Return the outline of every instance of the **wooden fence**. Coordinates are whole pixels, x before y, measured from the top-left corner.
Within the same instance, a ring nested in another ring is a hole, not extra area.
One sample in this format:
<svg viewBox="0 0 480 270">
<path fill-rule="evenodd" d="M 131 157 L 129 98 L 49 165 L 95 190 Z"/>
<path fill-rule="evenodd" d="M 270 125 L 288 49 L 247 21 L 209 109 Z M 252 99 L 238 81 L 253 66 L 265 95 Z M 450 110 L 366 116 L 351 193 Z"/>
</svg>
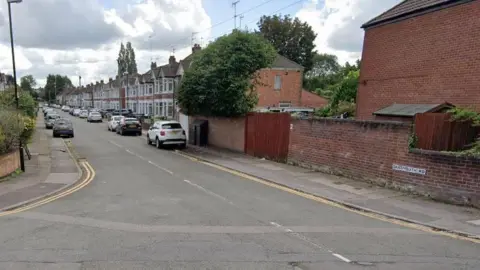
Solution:
<svg viewBox="0 0 480 270">
<path fill-rule="evenodd" d="M 253 156 L 280 161 L 286 161 L 288 154 L 291 118 L 288 113 L 249 113 L 246 118 L 245 129 L 245 153 Z"/>
<path fill-rule="evenodd" d="M 423 149 L 441 151 L 455 151 L 462 150 L 467 145 L 474 142 L 478 133 L 477 129 L 471 125 L 471 122 L 463 121 L 455 121 L 451 120 L 451 116 L 449 114 L 441 113 L 424 113 L 422 114 L 417 114 L 415 118 L 415 132 L 417 139 L 417 143 L 416 148 Z"/>
</svg>

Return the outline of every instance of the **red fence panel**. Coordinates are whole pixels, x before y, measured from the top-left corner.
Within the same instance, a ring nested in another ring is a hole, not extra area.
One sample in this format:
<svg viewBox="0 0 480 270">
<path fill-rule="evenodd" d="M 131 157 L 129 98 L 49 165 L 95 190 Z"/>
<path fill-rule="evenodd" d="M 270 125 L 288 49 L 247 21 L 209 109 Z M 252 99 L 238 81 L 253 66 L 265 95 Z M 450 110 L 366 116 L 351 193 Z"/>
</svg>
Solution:
<svg viewBox="0 0 480 270">
<path fill-rule="evenodd" d="M 290 128 L 291 121 L 290 114 L 286 113 L 249 113 L 246 118 L 245 141 L 245 153 L 253 156 L 280 161 L 284 161 L 287 159 L 288 155 Z"/>
<path fill-rule="evenodd" d="M 477 135 L 477 129 L 471 125 L 471 122 L 465 121 L 452 121 L 450 114 L 440 113 L 424 113 L 422 114 L 417 114 L 415 118 L 415 132 L 417 139 L 417 143 L 416 147 L 422 149 L 441 151 L 455 151 L 462 150 L 467 145 L 473 142 Z"/>
</svg>

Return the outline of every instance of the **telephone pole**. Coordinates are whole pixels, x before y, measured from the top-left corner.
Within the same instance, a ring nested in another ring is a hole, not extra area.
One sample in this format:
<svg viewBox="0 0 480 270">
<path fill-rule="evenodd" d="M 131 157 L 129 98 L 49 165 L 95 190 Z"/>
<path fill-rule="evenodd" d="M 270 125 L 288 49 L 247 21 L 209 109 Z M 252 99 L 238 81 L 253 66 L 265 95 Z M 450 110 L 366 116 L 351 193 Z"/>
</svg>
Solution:
<svg viewBox="0 0 480 270">
<path fill-rule="evenodd" d="M 239 27 L 241 30 L 242 26 L 242 20 L 244 17 L 245 16 L 241 15 L 239 17 Z"/>
<path fill-rule="evenodd" d="M 237 12 L 236 8 L 237 4 L 241 1 L 239 0 L 237 0 L 233 2 L 232 5 L 234 9 L 234 29 L 238 28 L 236 26 Z"/>
</svg>

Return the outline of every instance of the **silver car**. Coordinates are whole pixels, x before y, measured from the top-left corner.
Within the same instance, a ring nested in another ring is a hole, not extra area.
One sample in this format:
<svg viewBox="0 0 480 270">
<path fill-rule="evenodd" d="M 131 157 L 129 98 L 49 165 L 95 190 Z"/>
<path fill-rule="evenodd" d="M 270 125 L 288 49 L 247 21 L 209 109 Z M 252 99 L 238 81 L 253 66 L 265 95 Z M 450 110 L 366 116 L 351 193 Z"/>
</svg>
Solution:
<svg viewBox="0 0 480 270">
<path fill-rule="evenodd" d="M 102 117 L 100 113 L 96 111 L 91 111 L 88 116 L 87 118 L 87 122 L 103 122 Z"/>
<path fill-rule="evenodd" d="M 55 114 L 50 113 L 46 115 L 45 121 L 45 125 L 46 129 L 52 129 L 54 125 L 55 120 L 61 117 L 59 116 L 61 115 Z"/>
</svg>

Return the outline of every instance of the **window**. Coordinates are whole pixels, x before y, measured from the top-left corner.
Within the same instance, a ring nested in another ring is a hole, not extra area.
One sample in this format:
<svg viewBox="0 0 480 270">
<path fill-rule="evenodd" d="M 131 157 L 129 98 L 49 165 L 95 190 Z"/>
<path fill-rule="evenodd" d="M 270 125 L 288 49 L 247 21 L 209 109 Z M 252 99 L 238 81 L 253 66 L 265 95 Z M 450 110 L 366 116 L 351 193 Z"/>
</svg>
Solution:
<svg viewBox="0 0 480 270">
<path fill-rule="evenodd" d="M 137 104 L 135 103 L 133 103 L 133 110 L 135 113 L 139 113 L 137 111 Z"/>
<path fill-rule="evenodd" d="M 149 84 L 148 89 L 148 94 L 153 94 L 153 85 L 151 84 Z"/>
<path fill-rule="evenodd" d="M 153 114 L 153 108 L 152 103 L 149 103 L 148 106 L 148 114 L 151 115 Z"/>
<path fill-rule="evenodd" d="M 167 109 L 168 107 L 167 113 L 167 117 L 172 117 L 173 115 L 173 102 L 169 101 L 167 107 L 168 105 Z"/>
<path fill-rule="evenodd" d="M 168 92 L 173 92 L 173 80 L 171 79 L 169 79 L 168 84 Z"/>
<path fill-rule="evenodd" d="M 274 90 L 280 90 L 281 88 L 282 83 L 281 79 L 281 75 L 276 75 L 275 78 L 274 86 Z"/>
<path fill-rule="evenodd" d="M 160 86 L 160 92 L 164 92 L 164 89 L 163 80 L 162 78 L 159 82 Z"/>
<path fill-rule="evenodd" d="M 164 116 L 165 115 L 164 112 L 164 102 L 160 102 L 159 106 L 160 106 L 159 110 L 159 114 L 160 116 Z"/>
</svg>

